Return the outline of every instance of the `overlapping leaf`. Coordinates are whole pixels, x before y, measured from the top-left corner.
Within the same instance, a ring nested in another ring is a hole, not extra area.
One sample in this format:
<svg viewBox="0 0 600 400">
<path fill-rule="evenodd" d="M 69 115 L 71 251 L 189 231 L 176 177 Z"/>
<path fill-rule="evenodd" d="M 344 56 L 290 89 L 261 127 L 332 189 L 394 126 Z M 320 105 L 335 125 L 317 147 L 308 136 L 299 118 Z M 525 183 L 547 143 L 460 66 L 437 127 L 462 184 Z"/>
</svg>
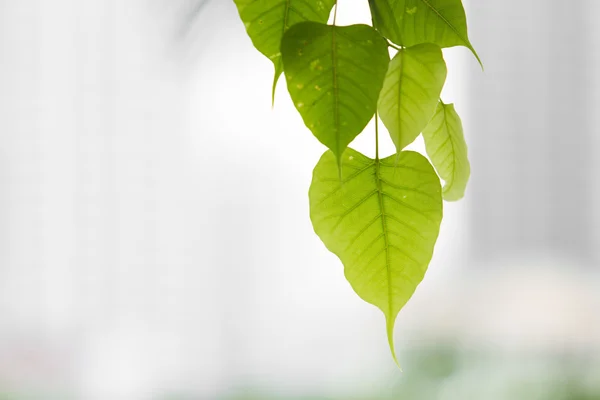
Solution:
<svg viewBox="0 0 600 400">
<path fill-rule="evenodd" d="M 379 101 L 378 109 L 382 120 L 387 128 L 398 151 L 414 141 L 426 126 L 435 111 L 447 74 L 446 65 L 440 48 L 432 44 L 422 44 L 400 50 L 391 62 L 386 77 Z"/>
<path fill-rule="evenodd" d="M 470 164 L 468 158 L 468 150 L 464 137 L 462 123 L 455 109 L 453 104 L 446 104 L 439 102 L 435 115 L 423 132 L 427 153 L 440 176 L 446 182 L 443 191 L 444 200 L 451 201 L 460 200 L 463 196 L 470 177 Z"/>
<path fill-rule="evenodd" d="M 388 338 L 394 359 L 393 330 L 396 316 L 410 298 L 423 278 L 430 262 L 442 219 L 442 201 L 440 181 L 429 161 L 418 153 L 405 151 L 383 160 L 373 160 L 349 148 L 343 154 L 342 182 L 339 181 L 336 158 L 330 150 L 324 154 L 315 168 L 309 194 L 311 218 L 315 231 L 329 250 L 338 256 L 344 265 L 345 276 L 360 297 L 381 309 L 386 317 Z"/>
<path fill-rule="evenodd" d="M 246 27 L 247 32 L 256 48 L 267 57 L 272 60 L 275 66 L 275 75 L 273 85 L 274 92 L 277 81 L 283 70 L 281 58 L 280 45 L 285 31 L 295 24 L 305 21 L 312 21 L 326 23 L 336 0 L 234 0 L 239 12 L 240 16 Z"/>
<path fill-rule="evenodd" d="M 396 44 L 407 47 L 413 46 L 422 43 L 433 43 L 443 48 L 461 45 L 470 49 L 481 64 L 479 57 L 469 40 L 466 16 L 461 0 L 369 0 L 374 26 L 386 37 Z"/>
<path fill-rule="evenodd" d="M 306 125 L 321 142 L 325 145 L 339 158 L 348 145 L 364 128 L 374 115 L 377 105 L 377 101 L 389 63 L 389 55 L 386 41 L 371 27 L 364 25 L 356 25 L 344 27 L 332 26 L 311 22 L 296 24 L 285 33 L 281 48 L 289 93 Z"/>
</svg>

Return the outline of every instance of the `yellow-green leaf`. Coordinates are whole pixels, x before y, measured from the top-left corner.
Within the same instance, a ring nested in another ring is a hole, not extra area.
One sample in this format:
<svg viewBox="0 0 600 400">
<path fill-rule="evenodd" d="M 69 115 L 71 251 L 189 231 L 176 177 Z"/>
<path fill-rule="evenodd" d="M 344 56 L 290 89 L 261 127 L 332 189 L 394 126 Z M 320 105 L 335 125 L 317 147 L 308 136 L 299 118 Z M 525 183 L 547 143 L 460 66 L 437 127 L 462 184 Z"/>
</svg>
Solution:
<svg viewBox="0 0 600 400">
<path fill-rule="evenodd" d="M 435 111 L 440 95 L 446 79 L 447 69 L 440 47 L 432 44 L 422 44 L 400 50 L 391 62 L 385 79 L 378 106 L 379 113 L 383 122 L 387 128 L 398 152 L 414 141 L 426 126 Z"/>
<path fill-rule="evenodd" d="M 480 63 L 481 61 L 470 41 L 468 35 L 466 15 L 461 0 L 369 0 L 374 27 L 379 30 L 382 34 L 396 44 L 408 47 L 423 43 L 432 43 L 444 48 L 462 45 L 470 49 Z"/>
<path fill-rule="evenodd" d="M 434 116 L 423 132 L 427 153 L 440 176 L 445 182 L 443 190 L 443 198 L 448 201 L 457 201 L 463 197 L 470 177 L 470 166 L 467 145 L 464 137 L 462 123 L 460 118 L 455 109 L 453 104 L 445 104 L 440 101 Z"/>
<path fill-rule="evenodd" d="M 339 158 L 348 145 L 365 127 L 372 118 L 376 110 L 378 98 L 389 62 L 389 55 L 386 41 L 372 27 L 365 25 L 355 25 L 343 27 L 333 26 L 311 22 L 304 22 L 294 26 L 287 31 L 282 42 L 282 52 L 284 67 L 289 93 L 306 126 L 312 131 L 316 138 L 329 148 Z"/>
<path fill-rule="evenodd" d="M 273 85 L 273 94 L 278 80 L 282 72 L 280 44 L 283 36 L 288 28 L 300 22 L 307 21 L 312 21 L 326 23 L 336 0 L 234 0 L 241 18 L 245 25 L 247 32 L 256 48 L 273 62 L 275 67 L 275 75 Z"/>
<path fill-rule="evenodd" d="M 393 330 L 397 314 L 411 297 L 424 276 L 430 262 L 438 235 L 443 212 L 440 181 L 429 161 L 418 153 L 405 151 L 382 160 L 373 160 L 349 148 L 343 154 L 342 183 L 338 176 L 336 156 L 329 151 L 324 154 L 315 168 L 309 194 L 311 218 L 315 231 L 329 250 L 338 256 L 344 265 L 345 276 L 355 291 L 363 300 L 376 306 L 383 311 L 386 319 L 387 334 L 392 355 L 396 359 L 393 342 Z"/>
</svg>

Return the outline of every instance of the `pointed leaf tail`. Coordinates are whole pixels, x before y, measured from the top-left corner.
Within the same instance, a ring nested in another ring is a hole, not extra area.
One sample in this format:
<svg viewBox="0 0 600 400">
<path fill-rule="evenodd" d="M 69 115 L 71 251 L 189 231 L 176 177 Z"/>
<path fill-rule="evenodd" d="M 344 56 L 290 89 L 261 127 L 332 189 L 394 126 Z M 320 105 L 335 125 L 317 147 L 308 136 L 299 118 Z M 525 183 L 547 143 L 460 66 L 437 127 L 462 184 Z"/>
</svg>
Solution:
<svg viewBox="0 0 600 400">
<path fill-rule="evenodd" d="M 386 315 L 386 329 L 388 341 L 392 357 L 395 363 L 402 372 L 402 368 L 399 363 L 396 355 L 394 343 L 394 329 L 396 316 L 389 315 L 391 316 Z"/>
<path fill-rule="evenodd" d="M 276 89 L 278 81 L 280 77 L 283 72 L 283 65 L 280 57 L 279 59 L 274 65 L 275 70 L 274 74 L 274 78 L 272 86 L 272 108 L 274 108 L 275 100 Z"/>
<path fill-rule="evenodd" d="M 400 153 L 402 153 L 398 151 L 396 154 L 394 166 L 393 175 L 392 175 L 394 179 L 396 177 L 396 173 L 398 169 L 398 166 L 400 158 Z"/>
<path fill-rule="evenodd" d="M 469 43 L 468 48 L 472 53 L 478 62 L 483 72 L 484 71 L 485 71 L 483 63 L 481 59 L 476 51 L 473 46 Z"/>
</svg>

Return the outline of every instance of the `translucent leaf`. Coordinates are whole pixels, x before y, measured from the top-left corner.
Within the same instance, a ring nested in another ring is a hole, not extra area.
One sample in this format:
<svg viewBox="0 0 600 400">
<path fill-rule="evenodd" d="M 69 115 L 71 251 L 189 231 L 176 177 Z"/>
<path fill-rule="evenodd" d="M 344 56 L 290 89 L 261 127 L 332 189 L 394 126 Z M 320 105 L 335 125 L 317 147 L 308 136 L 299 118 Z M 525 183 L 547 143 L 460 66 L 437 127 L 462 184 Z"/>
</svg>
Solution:
<svg viewBox="0 0 600 400">
<path fill-rule="evenodd" d="M 273 62 L 275 67 L 275 75 L 273 85 L 273 94 L 278 80 L 282 72 L 280 44 L 285 31 L 290 27 L 300 22 L 311 21 L 326 23 L 336 0 L 234 0 L 247 32 L 256 48 Z"/>
<path fill-rule="evenodd" d="M 381 118 L 387 128 L 398 151 L 402 149 L 414 141 L 426 126 L 435 111 L 447 74 L 446 65 L 440 48 L 432 44 L 422 44 L 400 50 L 391 62 L 382 89 L 378 107 Z"/>
<path fill-rule="evenodd" d="M 427 153 L 440 176 L 446 182 L 443 191 L 444 200 L 451 201 L 460 200 L 463 196 L 470 177 L 470 164 L 468 158 L 468 150 L 464 137 L 461 119 L 456 112 L 453 104 L 446 104 L 439 102 L 435 115 L 423 132 Z"/>
<path fill-rule="evenodd" d="M 438 235 L 443 212 L 440 181 L 429 161 L 418 153 L 406 151 L 380 161 L 373 160 L 349 148 L 343 154 L 342 183 L 338 179 L 335 155 L 329 151 L 324 154 L 315 168 L 309 194 L 311 218 L 315 231 L 329 250 L 338 256 L 344 265 L 345 276 L 355 291 L 363 300 L 380 308 L 386 317 L 387 333 L 392 355 L 396 359 L 393 342 L 393 332 L 396 316 L 411 297 L 427 270 Z"/>
<path fill-rule="evenodd" d="M 461 45 L 470 49 L 481 64 L 479 57 L 469 40 L 468 35 L 466 15 L 461 0 L 369 0 L 374 25 L 383 35 L 396 44 L 408 47 L 423 43 L 433 43 L 443 48 Z"/>
<path fill-rule="evenodd" d="M 282 51 L 284 67 L 289 92 L 306 125 L 321 142 L 325 145 L 339 158 L 350 142 L 364 129 L 375 113 L 378 98 L 389 62 L 389 55 L 386 41 L 372 27 L 364 25 L 356 25 L 344 27 L 332 26 L 310 22 L 306 22 L 294 26 L 287 31 L 282 42 Z"/>
</svg>

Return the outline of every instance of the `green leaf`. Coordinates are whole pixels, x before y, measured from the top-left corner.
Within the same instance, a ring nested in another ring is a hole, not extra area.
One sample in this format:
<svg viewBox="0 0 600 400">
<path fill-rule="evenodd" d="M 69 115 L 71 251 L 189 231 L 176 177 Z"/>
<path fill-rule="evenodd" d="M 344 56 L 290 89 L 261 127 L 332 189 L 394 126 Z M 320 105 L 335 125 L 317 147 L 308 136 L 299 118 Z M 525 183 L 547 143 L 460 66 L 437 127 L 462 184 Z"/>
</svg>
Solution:
<svg viewBox="0 0 600 400">
<path fill-rule="evenodd" d="M 282 72 L 280 45 L 285 31 L 295 24 L 305 21 L 312 21 L 326 23 L 336 0 L 234 0 L 241 18 L 245 25 L 247 32 L 256 48 L 273 62 L 275 66 L 275 75 L 273 85 L 273 98 L 278 79 Z"/>
<path fill-rule="evenodd" d="M 443 212 L 440 181 L 429 161 L 418 153 L 406 151 L 399 153 L 397 160 L 395 155 L 379 161 L 370 159 L 349 147 L 343 155 L 342 182 L 338 179 L 335 155 L 329 151 L 324 154 L 315 168 L 309 194 L 311 218 L 315 231 L 329 250 L 338 256 L 344 265 L 345 276 L 355 291 L 363 300 L 380 308 L 386 317 L 387 334 L 392 355 L 396 359 L 393 341 L 393 332 L 396 316 L 411 297 L 427 270 L 438 235 Z"/>
<path fill-rule="evenodd" d="M 434 116 L 423 132 L 427 153 L 440 176 L 446 182 L 443 191 L 443 198 L 448 201 L 457 201 L 463 197 L 470 177 L 470 164 L 468 158 L 468 151 L 466 142 L 464 138 L 462 123 L 460 117 L 456 112 L 453 104 L 445 104 L 440 101 Z"/>
<path fill-rule="evenodd" d="M 414 141 L 426 126 L 435 111 L 447 74 L 447 68 L 440 48 L 432 44 L 422 44 L 400 50 L 391 62 L 384 83 L 379 102 L 378 109 L 382 120 L 387 128 L 398 152 Z"/>
<path fill-rule="evenodd" d="M 339 158 L 352 140 L 359 135 L 371 119 L 376 111 L 378 98 L 389 62 L 387 42 L 372 27 L 364 25 L 355 25 L 344 27 L 332 26 L 311 22 L 306 22 L 295 25 L 287 31 L 282 42 L 282 53 L 285 73 L 289 92 L 306 125 L 321 142 L 326 146 Z"/>
<path fill-rule="evenodd" d="M 396 44 L 407 47 L 423 43 L 432 43 L 444 48 L 462 45 L 469 48 L 482 66 L 480 58 L 468 38 L 467 22 L 465 12 L 461 0 L 369 0 L 374 27 L 379 30 L 382 34 Z"/>
</svg>

